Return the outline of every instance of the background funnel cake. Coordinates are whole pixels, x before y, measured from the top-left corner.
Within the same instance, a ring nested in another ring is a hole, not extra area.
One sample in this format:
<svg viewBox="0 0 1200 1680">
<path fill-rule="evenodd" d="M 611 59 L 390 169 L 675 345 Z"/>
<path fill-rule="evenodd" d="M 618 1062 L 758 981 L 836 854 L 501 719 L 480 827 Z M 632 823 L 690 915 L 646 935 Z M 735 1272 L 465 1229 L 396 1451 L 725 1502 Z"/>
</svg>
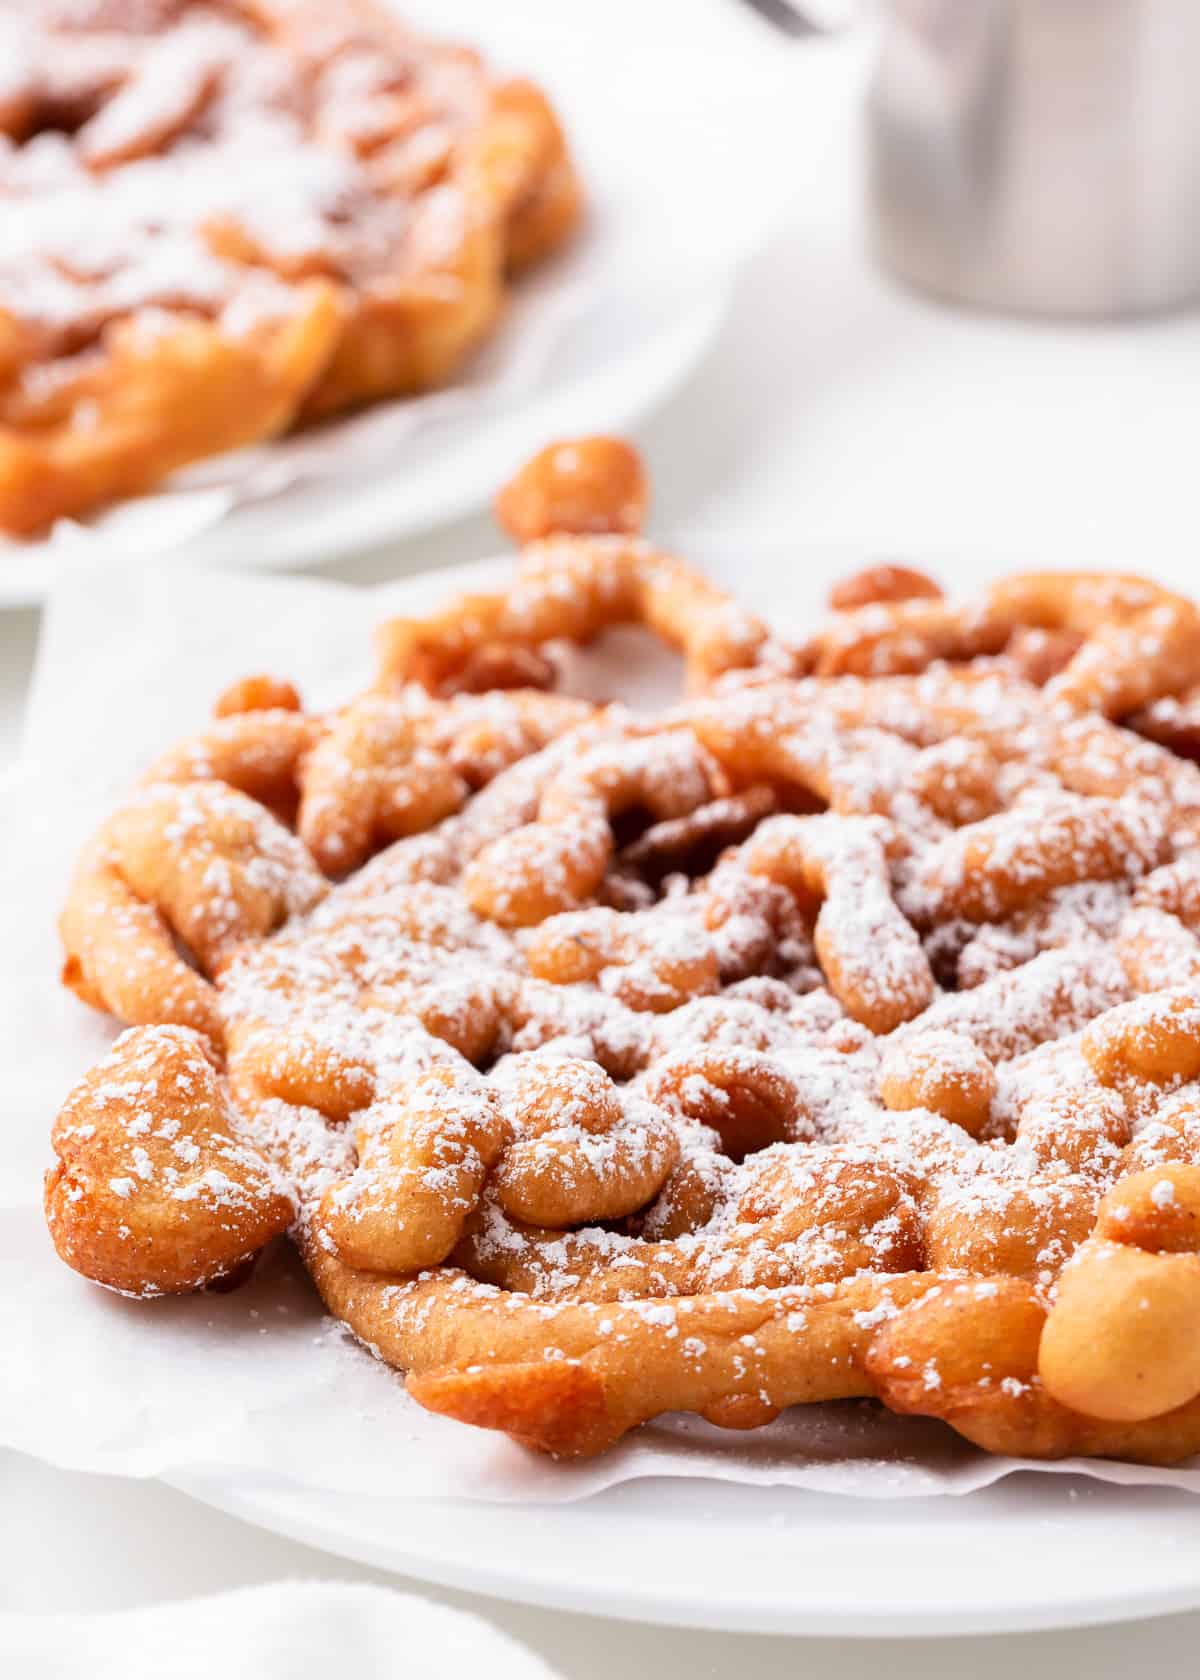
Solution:
<svg viewBox="0 0 1200 1680">
<path fill-rule="evenodd" d="M 533 83 L 495 78 L 472 50 L 420 39 L 372 0 L 0 0 L 0 196 L 6 207 L 0 242 L 0 530 L 23 535 L 154 485 L 179 466 L 360 405 L 445 384 L 496 324 L 512 277 L 558 248 L 578 223 L 581 193 L 555 113 Z"/>
<path fill-rule="evenodd" d="M 596 1454 L 657 1413 L 689 1410 L 731 1429 L 756 1427 L 791 1405 L 854 1395 L 943 1420 L 988 1451 L 1046 1458 L 1083 1453 L 1165 1463 L 1200 1451 L 1200 774 L 1200 615 L 1190 602 L 1132 576 L 1012 575 L 962 606 L 913 573 L 885 567 L 839 585 L 840 608 L 802 644 L 787 639 L 636 531 L 648 496 L 640 463 L 623 443 L 594 438 L 544 451 L 501 495 L 502 516 L 524 546 L 509 590 L 454 600 L 438 616 L 385 623 L 374 685 L 336 711 L 307 713 L 288 682 L 252 677 L 219 699 L 216 719 L 162 758 L 84 850 L 62 919 L 68 985 L 130 1026 L 58 1115 L 45 1209 L 59 1254 L 89 1279 L 137 1297 L 234 1284 L 268 1240 L 288 1232 L 327 1305 L 426 1407 L 562 1456 Z M 563 648 L 626 622 L 647 626 L 683 656 L 687 694 L 653 718 L 556 692 Z"/>
</svg>

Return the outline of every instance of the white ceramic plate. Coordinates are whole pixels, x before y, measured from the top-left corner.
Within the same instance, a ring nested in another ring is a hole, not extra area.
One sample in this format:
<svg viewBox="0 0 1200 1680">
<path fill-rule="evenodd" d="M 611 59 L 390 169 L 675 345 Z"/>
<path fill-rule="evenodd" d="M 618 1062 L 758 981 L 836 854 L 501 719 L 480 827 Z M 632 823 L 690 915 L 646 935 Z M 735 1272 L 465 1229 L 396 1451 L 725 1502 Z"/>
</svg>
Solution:
<svg viewBox="0 0 1200 1680">
<path fill-rule="evenodd" d="M 564 115 L 587 189 L 589 214 L 577 240 L 517 288 L 507 321 L 451 391 L 422 401 L 389 404 L 302 438 L 197 465 L 162 492 L 121 504 L 81 526 L 64 525 L 44 541 L 20 545 L 0 539 L 0 606 L 36 603 L 58 578 L 77 569 L 141 556 L 156 566 L 197 563 L 259 567 L 305 566 L 419 532 L 485 503 L 523 457 L 564 431 L 625 428 L 666 396 L 704 353 L 723 317 L 732 277 L 779 221 L 819 163 L 819 147 L 804 143 L 797 124 L 819 122 L 794 77 L 815 65 L 766 51 L 756 29 L 753 54 L 739 52 L 739 8 L 712 8 L 697 29 L 683 0 L 609 0 L 583 17 L 553 0 L 525 0 L 515 11 L 484 0 L 394 0 L 419 26 L 482 44 L 494 64 L 530 73 L 546 86 Z M 788 171 L 762 169 L 762 156 L 776 153 L 797 159 Z"/>
<path fill-rule="evenodd" d="M 664 1477 L 634 1480 L 570 1504 L 334 1494 L 243 1466 L 238 1472 L 168 1475 L 171 1485 L 234 1516 L 320 1548 L 417 1579 L 543 1606 L 674 1625 L 850 1637 L 982 1633 L 1102 1623 L 1200 1606 L 1196 1495 L 1163 1489 L 1112 1486 L 1068 1475 L 1018 1474 L 971 1494 L 881 1499 L 827 1495 L 795 1488 Z M 769 542 L 707 533 L 702 541 L 680 536 L 677 546 L 756 602 L 804 620 L 833 577 L 873 556 L 818 548 L 776 532 Z M 116 1339 L 133 1329 L 131 1316 L 72 1324 L 47 1312 L 32 1319 L 43 1354 L 94 1344 L 107 1350 L 108 1364 L 92 1372 L 91 1415 L 115 1408 L 123 1451 L 162 1435 L 166 1359 L 149 1328 L 137 1331 L 146 1403 L 132 1435 L 128 1428 L 128 1359 L 112 1361 Z M 109 735 L 120 717 L 141 713 L 155 685 L 123 658 L 114 687 L 109 619 L 127 609 L 103 599 L 87 608 L 88 647 L 48 642 L 46 682 L 104 696 Z M 49 709 L 35 709 L 31 756 L 69 769 L 82 753 L 99 761 L 72 708 L 51 734 Z M 405 579 L 390 596 L 390 606 L 422 611 L 456 587 L 486 587 L 494 565 Z M 129 635 L 151 649 L 167 645 L 160 626 L 189 612 L 187 595 L 201 580 L 179 579 L 175 596 L 152 591 Z M 228 1410 L 256 1440 L 269 1440 L 281 1418 L 264 1390 L 231 1382 L 221 1393 Z M 269 666 L 275 648 L 291 645 L 300 621 L 263 603 L 235 632 L 255 639 Z M 168 729 L 177 707 L 194 716 L 188 685 L 165 684 L 153 730 Z M 389 1413 L 372 1405 L 342 1413 L 349 1427 L 380 1428 L 383 1454 L 392 1436 Z M 992 559 L 939 567 L 964 588 L 1005 567 Z M 190 681 L 211 669 L 213 641 L 197 626 L 198 639 L 185 653 Z M 185 1394 L 168 1422 L 185 1443 L 197 1428 Z M 110 1303 L 72 1292 L 73 1310 L 108 1310 Z M 255 589 L 284 596 L 306 585 L 259 581 Z M 322 653 L 326 683 L 342 668 L 333 645 Z M 168 1374 L 177 1391 L 184 1361 L 174 1352 Z M 299 1329 L 305 1344 L 318 1325 L 305 1319 Z M 214 618 L 227 638 L 227 621 L 214 603 Z M 362 1361 L 386 1385 L 387 1374 Z M 37 1450 L 28 1433 L 17 1444 Z"/>
<path fill-rule="evenodd" d="M 1174 1490 L 1107 1485 L 1088 1477 L 1018 1473 L 970 1494 L 879 1500 L 708 1480 L 652 1478 L 625 1483 L 577 1502 L 554 1504 L 353 1496 L 244 1473 L 225 1477 L 169 1476 L 171 1485 L 216 1508 L 304 1543 L 419 1580 L 541 1606 L 672 1625 L 742 1631 L 859 1637 L 979 1634 L 1090 1625 L 1200 1607 L 1200 1563 L 1195 1496 Z M 676 546 L 761 603 L 787 594 L 787 617 L 804 621 L 832 578 L 869 557 L 807 548 L 800 539 L 746 542 L 707 534 Z M 940 569 L 963 589 L 1006 567 L 996 561 L 946 558 Z M 451 581 L 436 574 L 417 583 L 422 595 Z"/>
<path fill-rule="evenodd" d="M 250 569 L 304 567 L 428 530 L 486 503 L 515 466 L 552 437 L 573 432 L 624 429 L 665 399 L 702 357 L 724 318 L 726 298 L 723 293 L 704 299 L 650 341 L 638 341 L 583 378 L 545 390 L 527 405 L 486 422 L 447 428 L 446 448 L 428 449 L 433 433 L 413 442 L 419 446 L 410 470 L 394 466 L 349 482 L 333 480 L 245 506 L 224 517 L 214 528 L 155 558 L 159 565 L 219 565 Z M 6 546 L 0 538 L 0 609 L 36 605 L 73 571 L 105 565 L 109 549 Z"/>
<path fill-rule="evenodd" d="M 533 1505 L 357 1498 L 277 1484 L 172 1479 L 172 1485 L 210 1505 L 290 1538 L 420 1580 L 541 1606 L 679 1626 L 850 1637 L 954 1635 L 1069 1627 L 1157 1615 L 1200 1606 L 1200 1562 L 1194 1497 L 1164 1490 L 1110 1487 L 1084 1478 L 1019 1475 L 964 1497 L 880 1501 L 819 1495 L 792 1489 L 667 1480 L 632 1482 L 571 1505 Z"/>
</svg>

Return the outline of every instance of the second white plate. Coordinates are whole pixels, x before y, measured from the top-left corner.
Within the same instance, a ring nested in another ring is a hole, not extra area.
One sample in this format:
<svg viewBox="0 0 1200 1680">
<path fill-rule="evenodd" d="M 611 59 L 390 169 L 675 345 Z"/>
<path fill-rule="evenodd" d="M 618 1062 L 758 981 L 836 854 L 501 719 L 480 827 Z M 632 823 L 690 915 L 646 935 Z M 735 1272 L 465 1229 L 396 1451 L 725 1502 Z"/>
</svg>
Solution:
<svg viewBox="0 0 1200 1680">
<path fill-rule="evenodd" d="M 542 1505 L 347 1497 L 284 1484 L 171 1478 L 171 1485 L 230 1514 L 308 1544 L 417 1579 L 535 1605 L 677 1626 L 848 1637 L 957 1635 L 1069 1627 L 1145 1617 L 1200 1606 L 1200 1559 L 1193 1497 L 1168 1490 L 1108 1487 L 1083 1478 L 1017 1475 L 966 1497 L 880 1501 L 819 1495 L 794 1489 L 664 1480 L 640 1480 L 572 1504 Z"/>
<path fill-rule="evenodd" d="M 632 344 L 576 383 L 549 389 L 535 399 L 486 425 L 450 427 L 436 452 L 427 448 L 400 474 L 386 469 L 351 480 L 330 480 L 242 506 L 226 514 L 217 525 L 153 559 L 155 565 L 217 565 L 251 569 L 305 567 L 425 531 L 483 505 L 520 462 L 553 437 L 580 431 L 615 431 L 627 427 L 668 396 L 704 354 L 725 317 L 726 295 L 722 293 L 703 299 L 651 341 Z M 114 558 L 107 545 L 88 541 L 68 547 L 4 545 L 0 539 L 0 609 L 41 603 L 52 587 L 75 572 L 102 567 Z"/>
</svg>

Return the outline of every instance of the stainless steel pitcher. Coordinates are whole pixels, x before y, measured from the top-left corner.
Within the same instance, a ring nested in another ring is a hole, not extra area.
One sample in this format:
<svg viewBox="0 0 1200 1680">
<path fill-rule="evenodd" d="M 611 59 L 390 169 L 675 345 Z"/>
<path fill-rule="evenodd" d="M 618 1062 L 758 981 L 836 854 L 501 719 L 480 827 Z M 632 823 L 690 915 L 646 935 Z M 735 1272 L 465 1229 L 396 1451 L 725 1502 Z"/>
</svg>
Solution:
<svg viewBox="0 0 1200 1680">
<path fill-rule="evenodd" d="M 868 224 L 875 255 L 895 276 L 945 298 L 994 310 L 1100 318 L 1163 310 L 1200 300 L 1200 0 L 883 0 L 879 59 L 868 105 Z"/>
</svg>

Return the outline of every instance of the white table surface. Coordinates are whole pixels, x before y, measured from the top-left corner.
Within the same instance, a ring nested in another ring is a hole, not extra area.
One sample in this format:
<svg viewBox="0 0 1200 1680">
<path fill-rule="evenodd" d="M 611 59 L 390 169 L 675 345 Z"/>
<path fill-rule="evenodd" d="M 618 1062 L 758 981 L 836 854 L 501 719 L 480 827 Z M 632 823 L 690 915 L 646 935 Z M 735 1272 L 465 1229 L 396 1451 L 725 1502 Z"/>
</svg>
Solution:
<svg viewBox="0 0 1200 1680">
<path fill-rule="evenodd" d="M 954 557 L 978 546 L 1029 564 L 1186 565 L 1195 550 L 1195 425 L 1200 316 L 1100 329 L 1023 325 L 950 314 L 888 288 L 862 259 L 854 179 L 840 118 L 828 126 L 826 185 L 744 275 L 730 321 L 710 357 L 669 404 L 639 429 L 656 484 L 656 527 L 794 534 L 797 543 L 936 560 L 952 578 Z M 37 1611 L 118 1609 L 291 1576 L 382 1580 L 376 1573 L 246 1527 L 160 1485 L 69 1474 L 0 1453 L 0 1607 Z M 1189 1672 L 1200 1637 L 1200 1614 L 1071 1633 L 901 1643 L 810 1641 L 675 1632 L 505 1605 L 430 1590 L 428 1596 L 473 1606 L 536 1649 L 573 1680 L 628 1675 L 772 1677 L 802 1673 L 845 1680 L 886 1669 L 898 1679 L 1073 1672 L 1108 1677 Z M 350 582 L 372 582 L 416 568 L 472 558 L 495 544 L 483 515 L 426 538 L 340 562 L 328 572 Z M 0 764 L 14 754 L 37 631 L 36 612 L 0 614 Z"/>
</svg>

